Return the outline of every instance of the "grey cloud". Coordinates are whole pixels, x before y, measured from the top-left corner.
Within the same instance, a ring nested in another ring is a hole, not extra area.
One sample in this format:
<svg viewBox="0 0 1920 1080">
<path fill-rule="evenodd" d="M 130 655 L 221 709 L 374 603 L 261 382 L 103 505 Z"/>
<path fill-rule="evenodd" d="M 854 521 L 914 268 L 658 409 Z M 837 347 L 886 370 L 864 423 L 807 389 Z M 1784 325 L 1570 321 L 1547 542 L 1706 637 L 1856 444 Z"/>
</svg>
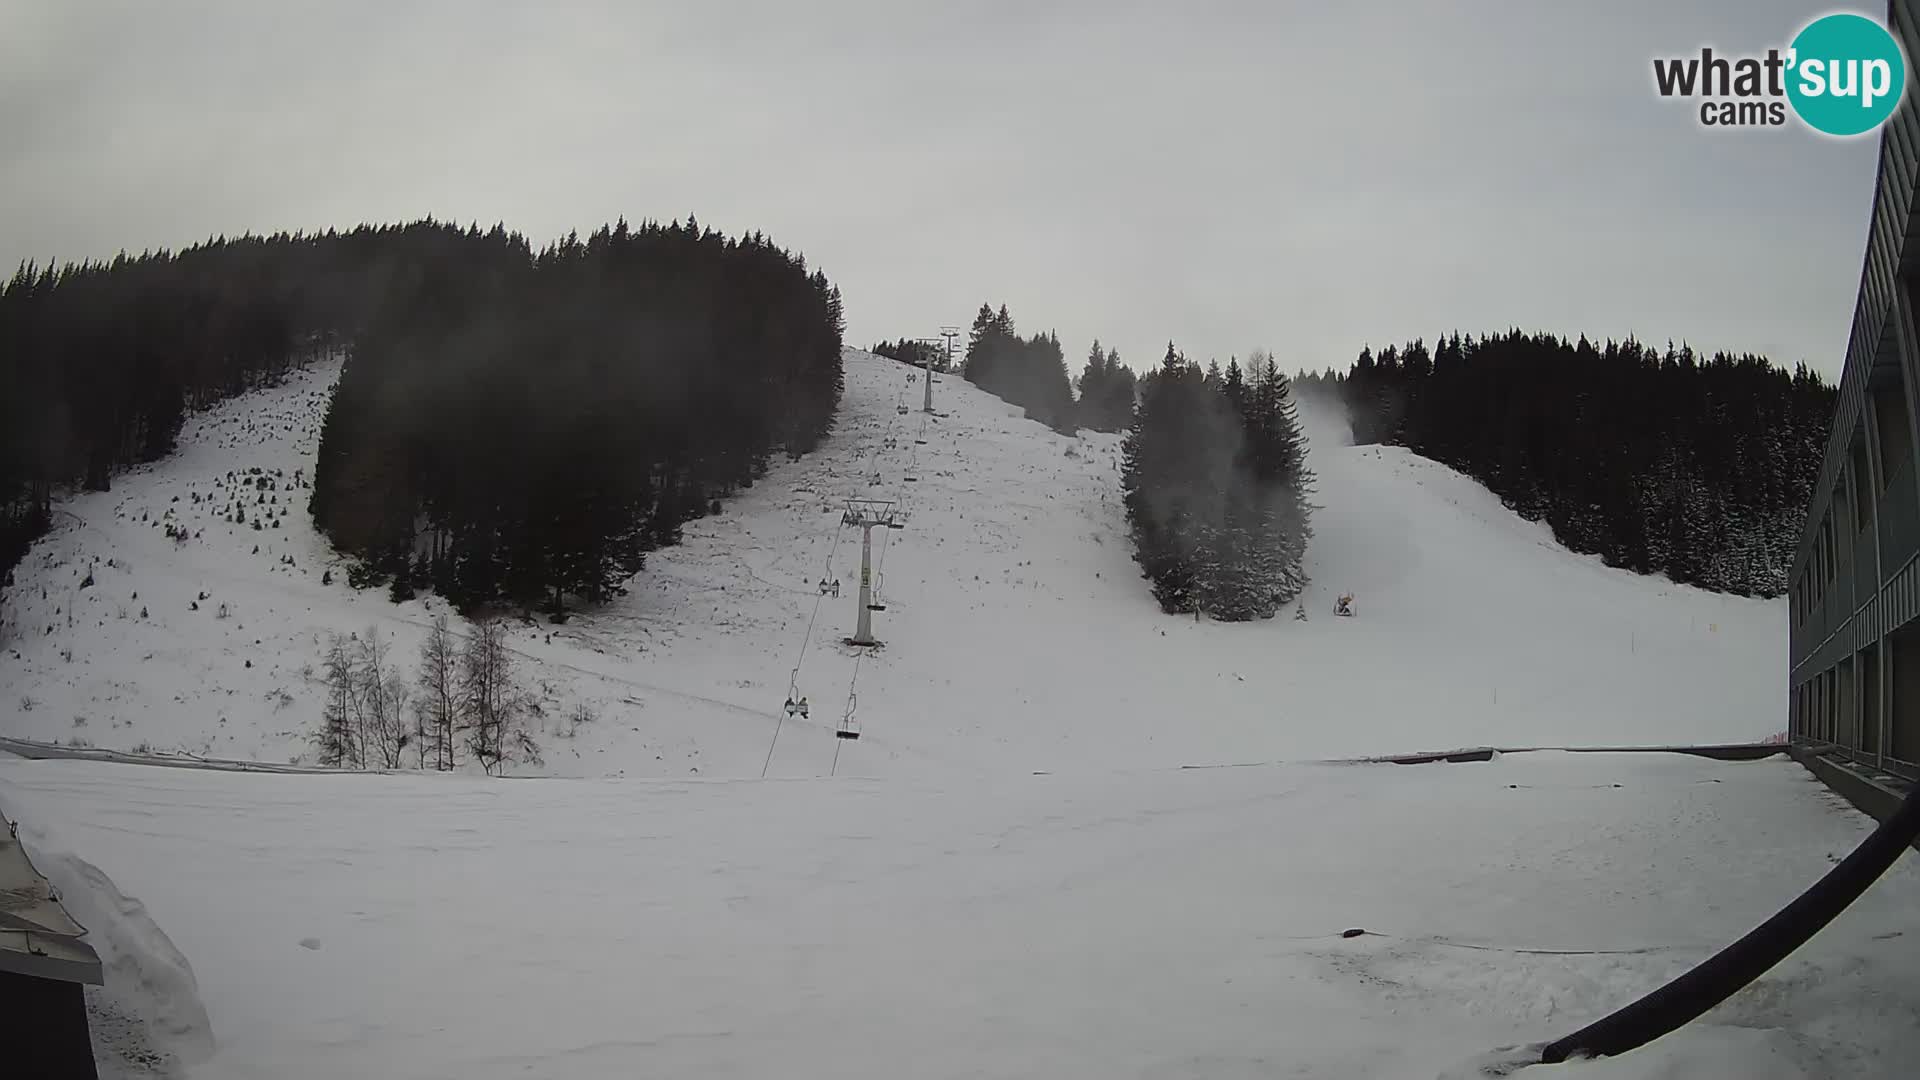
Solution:
<svg viewBox="0 0 1920 1080">
<path fill-rule="evenodd" d="M 1008 302 L 1025 331 L 1055 328 L 1074 355 L 1096 335 L 1140 368 L 1154 363 L 1169 337 L 1200 358 L 1271 347 L 1288 368 L 1346 364 L 1362 344 L 1511 325 L 1760 351 L 1837 372 L 1857 286 L 1875 156 L 1873 140 L 1828 141 L 1795 129 L 1705 133 L 1686 106 L 1653 95 L 1652 56 L 1775 45 L 1821 6 L 1786 2 L 1546 4 L 1003 3 L 339 4 L 0 2 L 0 260 L 78 258 L 188 243 L 208 235 L 419 217 L 506 222 L 540 240 L 616 218 L 697 216 L 728 231 L 760 229 L 806 255 L 844 287 L 856 344 L 966 322 L 981 301 Z"/>
</svg>

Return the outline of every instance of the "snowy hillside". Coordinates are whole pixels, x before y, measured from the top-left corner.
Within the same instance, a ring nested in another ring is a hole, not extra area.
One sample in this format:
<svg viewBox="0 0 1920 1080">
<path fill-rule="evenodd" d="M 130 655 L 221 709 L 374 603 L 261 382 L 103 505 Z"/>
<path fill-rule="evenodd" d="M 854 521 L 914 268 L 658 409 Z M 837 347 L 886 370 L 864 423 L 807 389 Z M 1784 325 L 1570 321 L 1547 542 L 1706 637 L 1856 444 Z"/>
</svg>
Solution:
<svg viewBox="0 0 1920 1080">
<path fill-rule="evenodd" d="M 955 378 L 938 383 L 934 418 L 914 411 L 921 387 L 894 361 L 849 352 L 846 401 L 835 437 L 687 529 L 609 610 L 512 630 L 523 681 L 538 694 L 545 777 L 503 782 L 463 775 L 264 775 L 0 757 L 0 807 L 102 943 L 110 978 L 90 1000 L 107 1063 L 177 1059 L 190 1079 L 659 1075 L 1464 1078 L 1506 1048 L 1561 1036 L 1682 972 L 1780 907 L 1871 827 L 1785 759 L 1732 764 L 1672 755 L 1522 753 L 1463 765 L 1310 765 L 1306 760 L 1469 746 L 1753 741 L 1780 729 L 1785 606 L 1681 589 L 1570 554 L 1467 478 L 1397 449 L 1342 446 L 1337 419 L 1310 417 L 1320 493 L 1304 618 L 1225 626 L 1161 616 L 1129 557 L 1118 493 L 1118 437 L 1061 437 Z M 302 513 L 331 367 L 194 418 L 179 455 L 63 505 L 60 524 L 19 569 L 1 668 L 0 735 L 238 758 L 311 760 L 326 635 L 376 627 L 408 661 L 443 603 L 354 592 Z M 1699 1023 L 1627 1057 L 1542 1071 L 1579 1078 L 1892 1076 L 1917 1053 L 1912 856 L 1813 943 Z M 875 531 L 878 651 L 845 647 L 857 596 L 860 536 L 840 516 L 848 496 L 895 499 L 906 528 Z M 782 720 L 791 678 L 812 716 Z M 1341 591 L 1357 593 L 1357 618 L 1328 613 Z M 851 706 L 858 742 L 832 737 Z"/>
<path fill-rule="evenodd" d="M 1337 423 L 1313 417 L 1318 495 L 1305 621 L 1198 625 L 1158 613 L 1128 554 L 1118 490 L 1118 436 L 1062 437 L 954 377 L 936 385 L 937 417 L 923 417 L 910 368 L 850 350 L 840 428 L 822 450 L 773 473 L 655 556 L 620 603 L 561 625 L 518 624 L 513 637 L 525 683 L 538 694 L 544 764 L 517 771 L 626 776 L 883 774 L 952 769 L 1023 772 L 1320 758 L 1478 745 L 1617 745 L 1757 740 L 1783 728 L 1784 604 L 1714 595 L 1612 570 L 1556 546 L 1545 526 L 1522 522 L 1475 482 L 1399 449 L 1340 445 Z M 446 605 L 429 597 L 395 607 L 380 589 L 356 594 L 304 515 L 320 417 L 336 368 L 323 366 L 190 419 L 178 455 L 61 504 L 55 529 L 18 568 L 0 660 L 0 735 L 275 761 L 310 759 L 321 704 L 320 649 L 329 633 L 378 627 L 409 667 L 427 624 Z M 875 531 L 880 649 L 865 657 L 839 641 L 853 629 L 860 532 L 840 524 L 847 496 L 897 499 L 906 529 Z M 811 717 L 777 726 L 795 665 Z M 1358 618 L 1331 617 L 1332 597 L 1354 591 Z M 859 743 L 831 737 L 851 705 Z M 839 597 L 820 597 L 822 577 L 842 583 Z"/>
</svg>

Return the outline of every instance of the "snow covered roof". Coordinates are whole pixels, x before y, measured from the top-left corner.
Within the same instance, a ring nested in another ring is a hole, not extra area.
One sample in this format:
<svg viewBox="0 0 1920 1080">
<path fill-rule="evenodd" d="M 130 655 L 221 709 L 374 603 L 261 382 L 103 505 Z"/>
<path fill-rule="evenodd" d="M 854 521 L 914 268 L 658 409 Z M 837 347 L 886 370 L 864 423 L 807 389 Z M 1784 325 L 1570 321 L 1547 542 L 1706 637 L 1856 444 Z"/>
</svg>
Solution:
<svg viewBox="0 0 1920 1080">
<path fill-rule="evenodd" d="M 16 836 L 12 822 L 6 822 L 5 834 L 0 834 L 0 970 L 29 976 L 98 985 L 103 982 L 100 960 L 92 948 L 80 939 L 87 931 L 67 914 L 50 885 L 33 866 Z"/>
</svg>

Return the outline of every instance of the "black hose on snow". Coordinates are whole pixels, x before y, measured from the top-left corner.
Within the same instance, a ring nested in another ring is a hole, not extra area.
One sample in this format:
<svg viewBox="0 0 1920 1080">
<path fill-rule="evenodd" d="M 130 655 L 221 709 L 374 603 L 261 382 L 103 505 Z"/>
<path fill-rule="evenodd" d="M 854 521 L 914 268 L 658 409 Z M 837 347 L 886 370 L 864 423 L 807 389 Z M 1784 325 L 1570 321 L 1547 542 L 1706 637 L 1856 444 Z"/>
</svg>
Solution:
<svg viewBox="0 0 1920 1080">
<path fill-rule="evenodd" d="M 1856 900 L 1920 835 L 1920 786 L 1915 786 L 1898 809 L 1840 863 L 1779 912 L 1729 946 L 1670 983 L 1594 1023 L 1545 1047 L 1541 1061 L 1550 1064 L 1581 1056 L 1600 1057 L 1625 1053 L 1660 1037 L 1699 1017 L 1780 962 Z"/>
</svg>

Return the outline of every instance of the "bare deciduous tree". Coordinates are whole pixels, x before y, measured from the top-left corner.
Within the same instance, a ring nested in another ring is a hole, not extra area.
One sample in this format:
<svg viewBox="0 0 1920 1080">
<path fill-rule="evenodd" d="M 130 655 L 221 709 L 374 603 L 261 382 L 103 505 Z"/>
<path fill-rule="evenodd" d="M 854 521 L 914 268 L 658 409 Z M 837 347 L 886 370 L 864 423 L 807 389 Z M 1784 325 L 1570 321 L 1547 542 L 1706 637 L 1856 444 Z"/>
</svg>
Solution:
<svg viewBox="0 0 1920 1080">
<path fill-rule="evenodd" d="M 488 773 L 495 773 L 513 752 L 527 756 L 530 739 L 519 726 L 522 703 L 515 685 L 510 653 L 507 647 L 505 624 L 496 618 L 477 622 L 461 656 L 461 698 L 468 724 L 467 747 Z"/>
<path fill-rule="evenodd" d="M 406 706 L 408 686 L 401 672 L 387 663 L 389 648 L 376 628 L 370 627 L 361 643 L 357 667 L 363 703 L 363 744 L 371 743 L 382 767 L 393 769 L 401 767 L 410 737 Z"/>
<path fill-rule="evenodd" d="M 421 649 L 418 681 L 422 696 L 419 701 L 421 724 L 432 743 L 434 767 L 442 772 L 455 767 L 455 749 L 454 734 L 460 720 L 463 682 L 460 657 L 445 614 L 441 614 L 435 620 Z"/>
<path fill-rule="evenodd" d="M 320 762 L 325 765 L 337 767 L 363 767 L 365 759 L 356 724 L 359 708 L 357 700 L 359 685 L 356 676 L 353 650 L 347 638 L 337 633 L 332 635 L 324 653 L 326 695 L 321 731 L 318 737 Z"/>
</svg>

